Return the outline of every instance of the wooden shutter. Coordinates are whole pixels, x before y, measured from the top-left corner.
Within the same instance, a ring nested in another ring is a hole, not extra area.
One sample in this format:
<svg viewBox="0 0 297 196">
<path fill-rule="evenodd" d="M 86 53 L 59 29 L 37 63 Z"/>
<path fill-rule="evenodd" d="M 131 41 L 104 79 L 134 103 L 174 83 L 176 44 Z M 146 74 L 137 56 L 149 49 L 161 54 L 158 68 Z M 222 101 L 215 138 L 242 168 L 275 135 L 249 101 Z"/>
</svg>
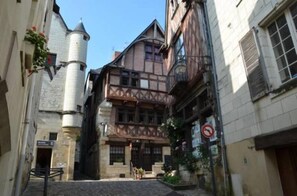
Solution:
<svg viewBox="0 0 297 196">
<path fill-rule="evenodd" d="M 254 30 L 252 29 L 244 36 L 240 42 L 241 50 L 244 62 L 247 78 L 248 83 L 252 100 L 254 101 L 265 95 L 267 88 L 266 82 L 261 65 L 259 51 L 257 47 L 256 39 Z"/>
</svg>

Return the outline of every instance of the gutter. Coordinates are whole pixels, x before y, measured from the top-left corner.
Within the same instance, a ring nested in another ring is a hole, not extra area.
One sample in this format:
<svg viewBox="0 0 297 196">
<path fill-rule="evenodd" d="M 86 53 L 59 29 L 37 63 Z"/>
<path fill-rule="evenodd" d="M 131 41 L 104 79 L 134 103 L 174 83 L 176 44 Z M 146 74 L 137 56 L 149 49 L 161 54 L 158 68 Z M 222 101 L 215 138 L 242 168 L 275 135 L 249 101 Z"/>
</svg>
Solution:
<svg viewBox="0 0 297 196">
<path fill-rule="evenodd" d="M 205 16 L 206 31 L 206 35 L 208 40 L 208 51 L 211 57 L 212 64 L 212 78 L 213 82 L 212 87 L 213 93 L 215 97 L 215 101 L 216 105 L 215 109 L 218 116 L 218 117 L 215 118 L 216 123 L 220 128 L 221 133 L 218 133 L 218 136 L 221 140 L 221 147 L 223 164 L 224 172 L 224 178 L 225 196 L 227 193 L 227 189 L 231 188 L 229 170 L 228 164 L 227 160 L 226 149 L 224 134 L 224 130 L 222 122 L 222 116 L 221 107 L 219 99 L 218 81 L 217 77 L 215 60 L 214 55 L 213 44 L 210 27 L 208 12 L 207 5 L 207 0 L 202 0 L 197 3 L 201 4 L 203 12 L 204 12 Z"/>
</svg>

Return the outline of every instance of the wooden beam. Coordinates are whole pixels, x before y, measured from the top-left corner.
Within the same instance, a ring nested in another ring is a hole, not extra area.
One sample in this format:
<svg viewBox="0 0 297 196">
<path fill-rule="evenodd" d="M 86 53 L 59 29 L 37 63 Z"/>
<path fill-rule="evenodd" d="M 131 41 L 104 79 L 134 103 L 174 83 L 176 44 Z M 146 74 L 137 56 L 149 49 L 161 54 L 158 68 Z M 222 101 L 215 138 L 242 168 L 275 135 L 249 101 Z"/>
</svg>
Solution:
<svg viewBox="0 0 297 196">
<path fill-rule="evenodd" d="M 269 148 L 274 148 L 283 146 L 296 145 L 297 145 L 297 127 L 292 127 L 292 128 L 287 130 L 281 131 L 276 132 L 268 134 L 257 136 L 254 138 L 255 144 L 255 149 L 257 150 L 261 150 Z"/>
</svg>

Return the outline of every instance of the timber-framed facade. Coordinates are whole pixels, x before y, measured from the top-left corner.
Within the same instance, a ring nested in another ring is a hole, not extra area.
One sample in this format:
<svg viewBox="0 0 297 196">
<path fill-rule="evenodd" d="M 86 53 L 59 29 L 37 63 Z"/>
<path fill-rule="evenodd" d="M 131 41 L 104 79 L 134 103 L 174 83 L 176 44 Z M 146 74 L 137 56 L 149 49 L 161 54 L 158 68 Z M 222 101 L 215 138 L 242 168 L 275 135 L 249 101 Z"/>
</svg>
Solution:
<svg viewBox="0 0 297 196">
<path fill-rule="evenodd" d="M 166 87 L 166 79 L 167 71 L 163 64 L 162 54 L 159 51 L 164 41 L 164 31 L 155 19 L 123 52 L 116 52 L 112 62 L 97 70 L 91 70 L 87 78 L 86 89 L 85 116 L 83 126 L 82 145 L 82 159 L 86 162 L 81 166 L 86 174 L 95 178 L 128 177 L 132 174 L 133 168 L 142 168 L 146 171 L 156 175 L 161 172 L 161 168 L 163 164 L 165 155 L 170 155 L 170 149 L 167 137 L 159 128 L 166 115 L 166 107 L 172 97 L 167 94 Z M 88 164 L 88 168 L 83 166 Z"/>
</svg>

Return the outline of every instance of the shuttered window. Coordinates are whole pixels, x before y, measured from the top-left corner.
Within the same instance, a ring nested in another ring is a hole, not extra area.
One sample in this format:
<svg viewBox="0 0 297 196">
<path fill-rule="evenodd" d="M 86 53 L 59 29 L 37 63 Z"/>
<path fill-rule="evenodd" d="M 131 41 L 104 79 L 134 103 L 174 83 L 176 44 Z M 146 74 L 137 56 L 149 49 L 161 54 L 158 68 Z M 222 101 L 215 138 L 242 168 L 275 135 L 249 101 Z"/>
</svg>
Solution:
<svg viewBox="0 0 297 196">
<path fill-rule="evenodd" d="M 246 72 L 247 76 L 248 85 L 250 90 L 250 94 L 253 101 L 254 101 L 260 98 L 265 95 L 266 91 L 266 83 L 262 68 L 260 62 L 260 57 L 256 42 L 254 29 L 252 29 L 246 34 L 240 42 L 241 50 L 244 62 Z"/>
</svg>

